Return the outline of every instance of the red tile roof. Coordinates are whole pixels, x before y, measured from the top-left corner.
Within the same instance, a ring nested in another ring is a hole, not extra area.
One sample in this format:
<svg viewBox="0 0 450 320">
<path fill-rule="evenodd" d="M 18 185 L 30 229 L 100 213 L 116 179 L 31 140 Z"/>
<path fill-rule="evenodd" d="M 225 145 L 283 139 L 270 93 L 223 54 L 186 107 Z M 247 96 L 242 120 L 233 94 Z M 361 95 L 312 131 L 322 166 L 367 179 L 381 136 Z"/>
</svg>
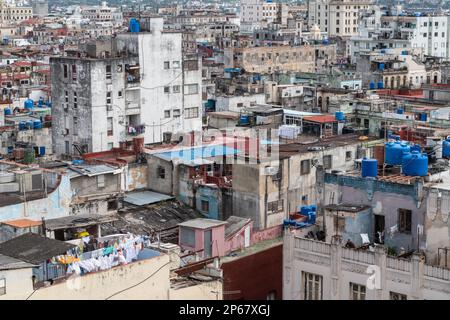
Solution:
<svg viewBox="0 0 450 320">
<path fill-rule="evenodd" d="M 311 122 L 323 123 L 336 122 L 337 122 L 335 116 L 331 115 L 320 115 L 316 116 L 308 116 L 303 118 L 303 120 Z"/>
<path fill-rule="evenodd" d="M 1 223 L 12 226 L 18 228 L 25 228 L 38 226 L 42 225 L 42 222 L 40 221 L 36 221 L 28 219 L 19 219 L 17 220 L 4 221 L 2 222 Z"/>
</svg>

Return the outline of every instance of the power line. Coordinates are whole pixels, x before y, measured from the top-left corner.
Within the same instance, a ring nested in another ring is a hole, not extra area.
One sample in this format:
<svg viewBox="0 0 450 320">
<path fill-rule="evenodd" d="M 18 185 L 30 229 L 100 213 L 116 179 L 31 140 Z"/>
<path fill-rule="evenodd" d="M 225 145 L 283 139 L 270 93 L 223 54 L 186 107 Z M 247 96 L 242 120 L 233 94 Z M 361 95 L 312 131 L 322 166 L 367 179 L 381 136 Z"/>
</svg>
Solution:
<svg viewBox="0 0 450 320">
<path fill-rule="evenodd" d="M 151 274 L 146 278 L 138 283 L 134 285 L 119 291 L 107 297 L 105 300 L 107 300 L 116 295 L 133 288 L 141 284 L 149 279 L 157 273 L 163 268 L 167 265 L 170 264 L 170 261 L 163 265 L 154 272 Z"/>
</svg>

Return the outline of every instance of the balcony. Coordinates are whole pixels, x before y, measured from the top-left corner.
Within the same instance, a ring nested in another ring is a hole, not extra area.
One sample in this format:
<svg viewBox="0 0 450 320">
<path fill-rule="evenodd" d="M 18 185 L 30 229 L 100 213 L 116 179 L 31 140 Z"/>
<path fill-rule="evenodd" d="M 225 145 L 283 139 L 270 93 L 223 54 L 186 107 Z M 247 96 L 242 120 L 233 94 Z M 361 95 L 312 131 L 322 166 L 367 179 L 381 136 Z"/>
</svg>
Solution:
<svg viewBox="0 0 450 320">
<path fill-rule="evenodd" d="M 133 137 L 138 136 L 145 133 L 145 125 L 130 125 L 126 127 L 127 135 Z"/>
<path fill-rule="evenodd" d="M 125 114 L 128 115 L 136 115 L 140 114 L 140 107 L 139 103 L 133 102 L 130 101 L 129 103 L 127 100 Z"/>
</svg>

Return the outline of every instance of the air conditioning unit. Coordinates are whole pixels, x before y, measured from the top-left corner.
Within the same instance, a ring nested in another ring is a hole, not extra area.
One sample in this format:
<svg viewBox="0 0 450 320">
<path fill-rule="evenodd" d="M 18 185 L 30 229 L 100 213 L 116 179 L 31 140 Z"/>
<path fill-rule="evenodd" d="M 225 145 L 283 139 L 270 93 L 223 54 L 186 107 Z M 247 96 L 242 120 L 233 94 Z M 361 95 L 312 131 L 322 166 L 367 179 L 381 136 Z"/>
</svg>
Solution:
<svg viewBox="0 0 450 320">
<path fill-rule="evenodd" d="M 207 174 L 209 176 L 214 176 L 214 171 L 208 171 Z"/>
<path fill-rule="evenodd" d="M 265 170 L 265 175 L 276 175 L 278 172 L 278 167 L 266 167 Z"/>
</svg>

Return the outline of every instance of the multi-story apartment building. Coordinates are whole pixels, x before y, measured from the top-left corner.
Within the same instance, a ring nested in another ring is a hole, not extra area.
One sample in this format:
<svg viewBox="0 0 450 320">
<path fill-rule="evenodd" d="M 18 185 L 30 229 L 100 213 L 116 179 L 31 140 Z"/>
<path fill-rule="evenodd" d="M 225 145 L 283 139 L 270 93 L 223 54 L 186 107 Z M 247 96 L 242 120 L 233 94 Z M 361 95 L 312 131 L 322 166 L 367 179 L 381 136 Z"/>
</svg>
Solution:
<svg viewBox="0 0 450 320">
<path fill-rule="evenodd" d="M 315 68 L 315 48 L 312 46 L 300 46 L 296 47 L 286 46 L 270 46 L 266 47 L 231 48 L 226 48 L 224 52 L 225 58 L 225 65 L 229 67 L 242 68 L 248 72 L 261 73 L 272 73 L 277 71 L 284 72 L 290 71 L 305 72 L 314 72 Z"/>
<path fill-rule="evenodd" d="M 22 21 L 27 20 L 33 17 L 33 8 L 28 6 L 19 6 L 14 2 L 8 2 L 1 0 L 0 3 L 0 25 L 7 25 L 19 23 Z"/>
<path fill-rule="evenodd" d="M 288 12 L 288 8 L 286 4 L 279 3 L 265 0 L 245 0 L 241 1 L 240 14 L 241 28 L 245 31 L 252 31 L 259 28 L 264 23 L 279 23 L 283 25 L 287 25 Z"/>
<path fill-rule="evenodd" d="M 358 25 L 360 17 L 360 11 L 370 9 L 372 6 L 372 0 L 310 0 L 308 4 L 308 24 L 311 29 L 316 24 L 322 32 L 327 32 L 329 36 L 351 37 L 358 34 Z"/>
<path fill-rule="evenodd" d="M 201 63 L 197 57 L 182 57 L 182 34 L 178 32 L 163 32 L 163 18 L 148 18 L 142 27 L 143 32 L 118 34 L 114 42 L 107 41 L 102 45 L 87 47 L 85 57 L 64 57 L 51 59 L 52 80 L 53 122 L 54 120 L 53 141 L 54 149 L 57 153 L 74 155 L 80 152 L 96 152 L 118 147 L 120 142 L 130 141 L 137 136 L 143 137 L 146 144 L 170 139 L 172 133 L 201 129 Z"/>
<path fill-rule="evenodd" d="M 88 19 L 93 22 L 110 22 L 117 26 L 122 25 L 123 21 L 123 17 L 122 12 L 117 9 L 118 8 L 109 7 L 104 0 L 100 6 L 95 6 L 85 7 L 81 9 L 81 14 L 84 19 Z"/>
<path fill-rule="evenodd" d="M 349 43 L 349 47 L 348 54 L 353 58 L 362 53 L 371 51 L 375 49 L 398 48 L 402 48 L 416 51 L 426 55 L 438 57 L 446 59 L 450 59 L 450 50 L 448 46 L 450 39 L 450 16 L 413 16 L 409 15 L 387 16 L 379 16 L 376 11 L 361 21 L 359 35 L 352 37 Z"/>
</svg>

